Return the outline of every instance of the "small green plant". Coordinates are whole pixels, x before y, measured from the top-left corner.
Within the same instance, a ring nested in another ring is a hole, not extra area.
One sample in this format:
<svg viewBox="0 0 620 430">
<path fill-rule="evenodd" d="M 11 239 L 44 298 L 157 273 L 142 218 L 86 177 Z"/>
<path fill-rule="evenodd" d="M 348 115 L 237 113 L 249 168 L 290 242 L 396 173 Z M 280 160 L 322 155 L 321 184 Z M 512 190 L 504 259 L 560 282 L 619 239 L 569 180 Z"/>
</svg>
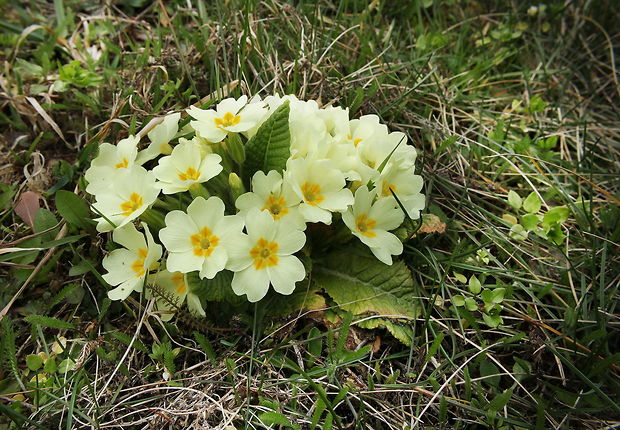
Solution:
<svg viewBox="0 0 620 430">
<path fill-rule="evenodd" d="M 457 308 L 463 308 L 470 312 L 480 311 L 483 319 L 484 323 L 490 327 L 496 328 L 503 323 L 500 313 L 503 308 L 502 304 L 506 291 L 504 287 L 489 288 L 485 288 L 476 275 L 472 275 L 469 280 L 462 274 L 455 272 L 454 275 L 457 282 L 463 283 L 467 282 L 467 287 L 470 294 L 466 296 L 461 294 L 454 295 L 452 298 L 452 304 Z M 482 258 L 487 259 L 486 255 Z"/>
<path fill-rule="evenodd" d="M 524 199 L 517 193 L 511 190 L 508 194 L 508 204 L 517 212 L 517 216 L 508 213 L 503 215 L 503 219 L 511 224 L 510 237 L 516 240 L 521 241 L 526 240 L 531 232 L 542 238 L 550 241 L 558 245 L 562 244 L 566 236 L 562 229 L 563 223 L 567 221 L 570 214 L 569 209 L 565 206 L 559 206 L 550 208 L 546 213 L 540 214 L 542 203 L 539 196 L 536 192 L 532 192 Z"/>
<path fill-rule="evenodd" d="M 80 88 L 84 88 L 96 86 L 103 82 L 103 77 L 82 67 L 81 62 L 75 60 L 67 64 L 59 67 L 59 80 L 54 83 L 54 90 L 58 92 L 66 91 L 71 85 Z"/>
</svg>

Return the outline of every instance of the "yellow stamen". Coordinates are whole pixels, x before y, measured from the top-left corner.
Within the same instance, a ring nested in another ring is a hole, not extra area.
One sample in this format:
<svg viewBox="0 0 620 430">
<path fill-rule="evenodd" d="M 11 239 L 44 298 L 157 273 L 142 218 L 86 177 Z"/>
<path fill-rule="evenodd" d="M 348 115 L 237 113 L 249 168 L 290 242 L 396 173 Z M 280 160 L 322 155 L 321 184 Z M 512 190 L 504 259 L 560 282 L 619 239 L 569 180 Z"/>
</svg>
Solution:
<svg viewBox="0 0 620 430">
<path fill-rule="evenodd" d="M 235 115 L 230 112 L 226 112 L 221 118 L 215 118 L 214 121 L 217 127 L 221 129 L 225 128 L 223 127 L 228 127 L 236 125 L 240 122 L 241 118 L 239 115 Z"/>
<path fill-rule="evenodd" d="M 376 220 L 367 217 L 367 214 L 362 214 L 356 218 L 356 227 L 359 232 L 363 235 L 370 238 L 376 237 L 376 233 L 372 230 L 377 224 Z"/>
<path fill-rule="evenodd" d="M 200 176 L 200 174 L 198 171 L 191 167 L 190 167 L 184 172 L 186 173 L 182 173 L 178 174 L 179 179 L 183 181 L 190 180 L 198 180 Z"/>
<path fill-rule="evenodd" d="M 250 249 L 250 255 L 254 260 L 253 264 L 256 270 L 259 270 L 278 265 L 278 258 L 276 254 L 278 250 L 278 242 L 271 242 L 261 237 L 257 242 L 254 248 Z"/>
<path fill-rule="evenodd" d="M 136 278 L 137 277 L 143 277 L 146 272 L 144 266 L 144 261 L 148 255 L 148 251 L 142 248 L 138 250 L 138 255 L 140 258 L 136 260 L 132 263 L 131 268 L 135 273 Z"/>
<path fill-rule="evenodd" d="M 303 194 L 305 203 L 309 204 L 313 206 L 320 204 L 324 200 L 324 196 L 320 194 L 321 190 L 320 185 L 306 182 L 301 186 L 301 190 Z"/>
<path fill-rule="evenodd" d="M 175 272 L 172 276 L 172 278 L 171 278 L 173 282 L 176 286 L 176 293 L 179 294 L 183 294 L 186 292 L 187 288 L 184 280 L 184 276 L 183 273 L 179 272 Z"/>
<path fill-rule="evenodd" d="M 383 182 L 382 187 L 382 196 L 390 196 L 393 194 L 389 191 L 391 190 L 395 193 L 397 188 L 396 187 L 396 186 L 387 182 Z"/>
<path fill-rule="evenodd" d="M 137 193 L 132 193 L 128 201 L 121 203 L 120 207 L 123 212 L 121 214 L 125 216 L 129 216 L 130 215 L 137 210 L 143 205 L 143 200 L 141 195 Z"/>
<path fill-rule="evenodd" d="M 127 168 L 128 166 L 128 162 L 127 158 L 123 158 L 123 161 L 115 165 L 116 168 Z"/>
<path fill-rule="evenodd" d="M 279 220 L 280 218 L 288 213 L 288 208 L 285 206 L 286 204 L 284 197 L 277 197 L 272 194 L 271 193 L 262 209 L 263 210 L 267 209 L 275 220 Z"/>
<path fill-rule="evenodd" d="M 204 257 L 209 257 L 213 253 L 214 249 L 218 246 L 219 242 L 219 238 L 211 233 L 213 232 L 209 228 L 205 227 L 198 232 L 190 237 L 191 242 L 194 247 L 193 251 L 195 256 Z"/>
<path fill-rule="evenodd" d="M 349 134 L 348 133 L 347 138 L 349 141 L 353 140 L 353 143 L 356 148 L 362 140 L 361 138 L 353 139 L 352 138 L 351 134 Z"/>
</svg>

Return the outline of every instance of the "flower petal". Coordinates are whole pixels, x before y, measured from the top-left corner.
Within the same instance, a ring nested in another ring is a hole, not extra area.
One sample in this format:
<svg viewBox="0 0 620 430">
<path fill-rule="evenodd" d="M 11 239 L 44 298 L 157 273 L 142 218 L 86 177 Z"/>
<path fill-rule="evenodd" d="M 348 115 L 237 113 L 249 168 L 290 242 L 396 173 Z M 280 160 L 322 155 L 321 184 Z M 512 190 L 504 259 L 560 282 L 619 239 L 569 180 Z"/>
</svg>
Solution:
<svg viewBox="0 0 620 430">
<path fill-rule="evenodd" d="M 192 248 L 191 239 L 190 238 L 193 234 L 197 233 L 199 229 L 190 216 L 179 210 L 175 210 L 167 214 L 165 218 L 166 227 L 159 231 L 159 237 L 162 242 L 168 251 L 173 252 L 183 252 L 190 251 Z"/>
<path fill-rule="evenodd" d="M 130 223 L 122 227 L 116 229 L 113 233 L 113 241 L 118 244 L 129 250 L 136 251 L 141 248 L 146 250 L 147 244 L 144 235 L 138 231 L 132 223 Z"/>
<path fill-rule="evenodd" d="M 134 291 L 141 291 L 142 288 L 143 278 L 136 278 L 125 281 L 116 288 L 108 291 L 108 297 L 112 300 L 124 300 Z"/>
<path fill-rule="evenodd" d="M 273 240 L 278 243 L 278 249 L 277 253 L 279 256 L 292 254 L 300 250 L 304 245 L 306 241 L 306 236 L 303 232 L 296 229 L 290 224 L 280 223 L 276 234 Z"/>
<path fill-rule="evenodd" d="M 309 205 L 305 203 L 299 204 L 299 210 L 306 220 L 308 222 L 314 223 L 321 222 L 328 225 L 331 224 L 332 215 L 329 211 L 316 206 Z"/>
<path fill-rule="evenodd" d="M 171 252 L 168 256 L 166 262 L 166 266 L 169 271 L 176 271 L 184 273 L 201 270 L 202 266 L 204 262 L 204 258 L 199 256 L 194 255 L 192 251 L 186 252 Z"/>
<path fill-rule="evenodd" d="M 278 265 L 267 268 L 271 282 L 275 290 L 276 291 L 281 294 L 288 295 L 294 291 L 296 282 L 303 280 L 306 276 L 305 267 L 298 258 L 288 255 L 290 256 L 279 257 Z"/>
<path fill-rule="evenodd" d="M 240 296 L 246 293 L 248 301 L 252 302 L 256 302 L 263 298 L 268 292 L 270 282 L 268 274 L 266 270 L 255 270 L 253 266 L 250 266 L 244 270 L 235 273 L 231 285 L 234 293 Z"/>
<path fill-rule="evenodd" d="M 201 269 L 199 274 L 200 278 L 213 279 L 217 273 L 224 269 L 226 265 L 228 259 L 228 255 L 226 251 L 222 246 L 218 246 L 210 256 L 205 258 Z"/>
</svg>

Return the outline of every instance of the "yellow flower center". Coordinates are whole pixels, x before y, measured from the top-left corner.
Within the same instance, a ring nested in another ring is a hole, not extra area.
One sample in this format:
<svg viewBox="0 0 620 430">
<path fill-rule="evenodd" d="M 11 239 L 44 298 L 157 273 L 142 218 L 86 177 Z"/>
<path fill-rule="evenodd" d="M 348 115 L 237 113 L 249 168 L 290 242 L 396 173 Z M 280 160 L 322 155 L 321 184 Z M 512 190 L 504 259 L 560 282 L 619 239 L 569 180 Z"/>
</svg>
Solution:
<svg viewBox="0 0 620 430">
<path fill-rule="evenodd" d="M 397 189 L 396 186 L 387 182 L 383 182 L 382 187 L 382 195 L 385 196 L 390 196 L 392 195 L 391 191 L 395 193 Z"/>
<path fill-rule="evenodd" d="M 198 171 L 191 167 L 190 167 L 183 173 L 178 174 L 179 179 L 183 181 L 192 180 L 198 180 L 200 176 L 200 174 Z"/>
<path fill-rule="evenodd" d="M 306 182 L 301 187 L 302 195 L 303 193 L 305 203 L 309 204 L 313 206 L 320 204 L 324 200 L 324 196 L 321 193 L 321 187 L 317 184 L 310 183 Z"/>
<path fill-rule="evenodd" d="M 191 236 L 190 239 L 193 246 L 194 255 L 201 257 L 209 257 L 213 253 L 214 249 L 218 246 L 219 242 L 219 238 L 211 233 L 213 232 L 208 228 L 204 226 L 198 233 Z"/>
<path fill-rule="evenodd" d="M 179 272 L 175 272 L 172 276 L 172 278 L 171 278 L 173 282 L 176 286 L 176 293 L 179 294 L 183 294 L 186 292 L 187 288 L 185 282 L 183 273 Z"/>
<path fill-rule="evenodd" d="M 367 214 L 362 214 L 356 218 L 356 227 L 359 232 L 363 235 L 370 238 L 376 237 L 376 233 L 372 230 L 377 224 L 376 220 L 368 218 Z"/>
<path fill-rule="evenodd" d="M 123 202 L 120 206 L 122 211 L 122 215 L 129 216 L 143 205 L 143 200 L 141 195 L 137 193 L 132 193 L 128 201 Z"/>
<path fill-rule="evenodd" d="M 353 139 L 351 135 L 352 134 L 348 134 L 347 136 L 348 140 L 352 140 L 355 147 L 357 147 L 362 140 L 361 138 Z"/>
<path fill-rule="evenodd" d="M 278 264 L 278 258 L 276 254 L 278 250 L 278 242 L 271 242 L 261 237 L 250 251 L 250 255 L 254 260 L 253 264 L 256 270 L 259 270 L 274 266 Z"/>
<path fill-rule="evenodd" d="M 288 208 L 285 206 L 286 204 L 284 197 L 277 197 L 272 194 L 271 193 L 262 209 L 263 210 L 267 209 L 275 220 L 279 220 L 280 218 L 288 213 Z"/>
<path fill-rule="evenodd" d="M 128 166 L 128 162 L 127 158 L 123 158 L 123 161 L 119 163 L 118 163 L 114 166 L 118 169 L 119 168 L 127 168 Z"/>
<path fill-rule="evenodd" d="M 148 251 L 142 248 L 138 250 L 138 255 L 140 258 L 136 260 L 132 263 L 131 268 L 135 273 L 136 278 L 137 277 L 141 277 L 145 275 L 144 261 L 148 255 Z"/>
<path fill-rule="evenodd" d="M 235 115 L 230 112 L 226 112 L 221 118 L 215 118 L 214 121 L 217 127 L 221 129 L 225 128 L 223 127 L 228 127 L 236 125 L 240 122 L 241 118 L 239 115 Z"/>
</svg>

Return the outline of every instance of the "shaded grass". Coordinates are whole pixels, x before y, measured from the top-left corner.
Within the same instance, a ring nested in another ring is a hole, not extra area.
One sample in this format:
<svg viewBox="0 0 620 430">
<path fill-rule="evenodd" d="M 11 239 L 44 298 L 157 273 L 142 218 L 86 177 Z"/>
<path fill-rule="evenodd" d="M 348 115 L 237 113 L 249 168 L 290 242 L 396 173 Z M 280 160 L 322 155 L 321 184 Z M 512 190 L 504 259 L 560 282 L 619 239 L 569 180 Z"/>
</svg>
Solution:
<svg viewBox="0 0 620 430">
<path fill-rule="evenodd" d="M 264 427 L 273 424 L 307 427 L 401 428 L 405 425 L 461 428 L 476 423 L 494 428 L 598 428 L 618 421 L 618 244 L 620 240 L 618 177 L 618 87 L 613 54 L 618 42 L 617 14 L 611 2 L 550 3 L 544 14 L 528 15 L 529 3 L 477 2 L 400 2 L 396 5 L 345 0 L 338 2 L 267 2 L 119 3 L 109 7 L 60 1 L 3 8 L 0 42 L 3 62 L 0 118 L 3 162 L 0 178 L 7 192 L 38 191 L 54 213 L 54 187 L 73 190 L 98 141 L 115 141 L 142 128 L 154 116 L 183 108 L 228 85 L 232 95 L 285 93 L 350 107 L 353 116 L 375 112 L 394 130 L 405 131 L 420 153 L 419 170 L 425 178 L 429 210 L 447 224 L 446 234 L 421 234 L 407 242 L 404 258 L 413 274 L 425 312 L 411 323 L 416 335 L 410 348 L 400 345 L 384 332 L 359 329 L 357 319 L 334 326 L 328 317 L 335 309 L 275 319 L 259 308 L 238 312 L 229 308 L 211 309 L 207 325 L 185 320 L 171 326 L 148 316 L 147 302 L 108 303 L 99 274 L 103 242 L 96 236 L 58 247 L 9 312 L 13 330 L 3 326 L 2 399 L 25 425 L 31 420 L 52 427 L 136 427 L 147 425 Z M 541 214 L 551 207 L 568 206 L 571 217 L 560 227 L 567 237 L 558 244 L 530 233 L 526 241 L 514 240 L 504 214 L 521 215 L 506 203 L 509 189 L 525 197 L 534 191 L 544 202 Z M 60 334 L 70 340 L 57 360 L 83 357 L 78 370 L 49 373 L 48 386 L 33 385 L 24 357 L 48 349 Z M 500 327 L 486 326 L 480 311 L 483 304 L 456 275 L 476 276 L 486 289 L 506 288 Z M 32 252 L 15 261 L 3 260 L 1 305 L 8 302 L 44 255 Z M 13 213 L 10 196 L 3 205 L 2 241 L 6 244 L 33 232 Z M 26 323 L 23 316 L 35 313 L 74 323 L 75 331 Z M 61 128 L 66 144 L 26 98 L 32 96 Z M 480 309 L 468 311 L 452 306 L 455 294 L 474 297 Z M 78 284 L 76 296 L 64 297 L 53 306 L 45 305 L 68 284 Z M 82 63 L 77 76 L 60 73 L 75 58 Z M 558 137 L 554 147 L 544 148 L 538 143 L 551 136 Z M 49 88 L 64 79 L 64 91 Z M 26 391 L 20 405 L 13 393 Z M 233 317 L 224 327 L 220 314 Z"/>
</svg>

